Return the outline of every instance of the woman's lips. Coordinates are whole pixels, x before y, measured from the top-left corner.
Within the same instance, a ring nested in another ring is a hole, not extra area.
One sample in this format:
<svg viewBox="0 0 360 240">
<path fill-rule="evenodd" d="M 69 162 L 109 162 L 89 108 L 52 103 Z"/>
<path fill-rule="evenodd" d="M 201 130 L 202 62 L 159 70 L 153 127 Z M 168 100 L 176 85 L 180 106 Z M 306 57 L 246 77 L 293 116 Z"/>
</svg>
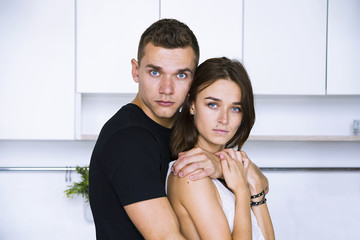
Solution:
<svg viewBox="0 0 360 240">
<path fill-rule="evenodd" d="M 223 134 L 222 135 L 229 133 L 228 132 L 227 130 L 217 129 L 213 129 L 214 132 L 219 134 Z"/>
</svg>

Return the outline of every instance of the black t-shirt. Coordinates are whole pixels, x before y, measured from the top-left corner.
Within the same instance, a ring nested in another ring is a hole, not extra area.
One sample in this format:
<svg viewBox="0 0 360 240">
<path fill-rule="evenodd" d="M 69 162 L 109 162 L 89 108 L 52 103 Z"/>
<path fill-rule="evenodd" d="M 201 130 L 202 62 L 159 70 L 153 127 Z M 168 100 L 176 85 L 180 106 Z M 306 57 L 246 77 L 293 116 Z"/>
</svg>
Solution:
<svg viewBox="0 0 360 240">
<path fill-rule="evenodd" d="M 144 239 L 133 224 L 125 211 L 124 206 L 137 202 L 166 196 L 165 189 L 165 180 L 170 158 L 169 142 L 171 133 L 171 130 L 158 124 L 151 119 L 137 106 L 133 104 L 128 104 L 123 107 L 106 123 L 102 129 L 93 151 L 90 164 L 89 183 L 89 189 L 90 203 L 94 218 L 96 229 L 96 235 L 98 240 L 107 239 Z"/>
</svg>

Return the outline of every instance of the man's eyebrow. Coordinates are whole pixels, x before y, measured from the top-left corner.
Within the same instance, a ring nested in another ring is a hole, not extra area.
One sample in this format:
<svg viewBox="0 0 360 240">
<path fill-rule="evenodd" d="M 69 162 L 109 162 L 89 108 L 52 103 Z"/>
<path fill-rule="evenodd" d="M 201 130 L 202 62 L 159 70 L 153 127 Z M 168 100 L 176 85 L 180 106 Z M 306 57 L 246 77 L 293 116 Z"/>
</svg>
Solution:
<svg viewBox="0 0 360 240">
<path fill-rule="evenodd" d="M 223 100 L 221 100 L 217 98 L 213 97 L 209 96 L 211 97 L 207 97 L 204 99 L 208 99 L 219 102 Z M 233 102 L 234 105 L 242 105 L 242 103 L 240 102 Z"/>
<path fill-rule="evenodd" d="M 156 70 L 156 71 L 160 71 L 162 68 L 158 66 L 156 66 L 152 64 L 148 64 L 147 66 L 146 64 L 146 68 L 150 68 Z"/>
<path fill-rule="evenodd" d="M 186 72 L 191 72 L 189 73 L 193 74 L 193 71 L 189 68 L 185 68 L 183 69 L 179 69 L 178 73 L 179 71 L 181 73 Z"/>
<path fill-rule="evenodd" d="M 152 64 L 148 64 L 147 66 L 146 64 L 146 68 L 154 69 L 154 70 L 158 71 L 162 70 L 162 68 L 158 66 Z M 176 72 L 180 73 L 189 72 L 192 74 L 193 74 L 193 71 L 189 68 L 185 68 L 184 69 L 180 69 Z"/>
</svg>

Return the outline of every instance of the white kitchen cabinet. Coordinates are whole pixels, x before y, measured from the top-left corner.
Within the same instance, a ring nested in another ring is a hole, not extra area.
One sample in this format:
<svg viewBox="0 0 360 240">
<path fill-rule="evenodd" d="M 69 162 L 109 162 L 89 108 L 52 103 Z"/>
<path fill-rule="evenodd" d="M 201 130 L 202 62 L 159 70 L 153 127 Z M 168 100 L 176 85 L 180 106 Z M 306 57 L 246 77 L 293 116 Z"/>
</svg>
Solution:
<svg viewBox="0 0 360 240">
<path fill-rule="evenodd" d="M 292 172 L 280 171 L 268 172 L 264 172 L 268 179 L 270 184 L 270 190 L 267 196 L 267 204 L 271 217 L 275 232 L 276 239 L 307 240 L 330 239 L 335 240 L 346 239 L 350 239 L 360 234 L 360 220 L 359 216 L 360 212 L 360 207 L 356 204 L 347 204 L 349 201 L 357 204 L 360 200 L 360 171 L 298 171 Z"/>
<path fill-rule="evenodd" d="M 195 1 L 189 0 L 161 0 L 161 18 L 175 18 L 185 23 L 192 29 L 198 40 L 200 47 L 200 62 L 201 62 L 211 57 L 219 57 L 226 56 L 230 58 L 242 59 L 243 19 L 243 0 L 225 0 L 221 1 L 213 0 L 199 0 Z"/>
<path fill-rule="evenodd" d="M 132 80 L 131 69 L 131 58 L 137 59 L 137 49 L 141 34 L 154 22 L 159 19 L 159 0 L 139 0 L 129 1 L 107 0 L 102 1 L 92 0 L 77 0 L 77 7 L 77 92 L 84 93 L 133 93 L 137 92 L 137 84 Z"/>
<path fill-rule="evenodd" d="M 327 75 L 327 94 L 360 94 L 360 1 L 356 0 L 329 0 L 328 32 L 328 52 Z"/>
<path fill-rule="evenodd" d="M 74 58 L 75 47 L 74 40 L 75 21 L 74 0 L 55 0 L 51 1 L 31 0 L 21 0 L 9 1 L 0 1 L 0 114 L 0 139 L 74 139 L 74 93 L 75 89 L 74 72 L 75 63 Z"/>
<path fill-rule="evenodd" d="M 244 63 L 252 81 L 255 94 L 316 95 L 325 95 L 326 48 L 326 32 L 327 0 L 306 0 L 302 1 L 294 0 L 245 0 L 244 7 Z"/>
</svg>

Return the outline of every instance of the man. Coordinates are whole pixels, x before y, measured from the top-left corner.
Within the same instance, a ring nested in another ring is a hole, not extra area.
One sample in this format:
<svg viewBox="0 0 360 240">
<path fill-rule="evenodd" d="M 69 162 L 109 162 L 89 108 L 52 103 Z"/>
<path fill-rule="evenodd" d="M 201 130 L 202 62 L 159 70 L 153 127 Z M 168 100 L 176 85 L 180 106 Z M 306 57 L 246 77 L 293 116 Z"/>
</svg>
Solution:
<svg viewBox="0 0 360 240">
<path fill-rule="evenodd" d="M 191 83 L 193 75 L 199 60 L 199 48 L 196 37 L 186 25 L 178 21 L 170 19 L 163 19 L 154 23 L 145 31 L 141 37 L 138 50 L 138 61 L 131 59 L 133 80 L 139 84 L 138 94 L 132 103 L 124 106 L 105 124 L 100 134 L 91 157 L 89 182 L 90 202 L 95 222 L 97 239 L 184 239 L 180 233 L 178 221 L 165 194 L 165 179 L 170 158 L 169 143 L 172 127 L 176 118 L 176 114 L 184 101 Z M 207 176 L 214 178 L 221 177 L 221 167 L 216 157 L 200 149 L 195 149 L 181 155 L 181 161 L 173 171 L 180 176 L 184 176 L 199 168 L 204 170 L 193 176 L 194 180 Z"/>
<path fill-rule="evenodd" d="M 132 103 L 125 106 L 106 123 L 101 132 L 93 153 L 90 165 L 90 201 L 95 222 L 97 239 L 182 239 L 179 229 L 177 219 L 165 195 L 165 180 L 170 154 L 168 146 L 172 127 L 177 113 L 185 98 L 193 77 L 194 72 L 199 60 L 199 47 L 195 36 L 187 26 L 175 20 L 163 19 L 150 26 L 143 34 L 139 43 L 138 60 L 131 60 L 133 80 L 139 84 L 138 94 Z"/>
</svg>

